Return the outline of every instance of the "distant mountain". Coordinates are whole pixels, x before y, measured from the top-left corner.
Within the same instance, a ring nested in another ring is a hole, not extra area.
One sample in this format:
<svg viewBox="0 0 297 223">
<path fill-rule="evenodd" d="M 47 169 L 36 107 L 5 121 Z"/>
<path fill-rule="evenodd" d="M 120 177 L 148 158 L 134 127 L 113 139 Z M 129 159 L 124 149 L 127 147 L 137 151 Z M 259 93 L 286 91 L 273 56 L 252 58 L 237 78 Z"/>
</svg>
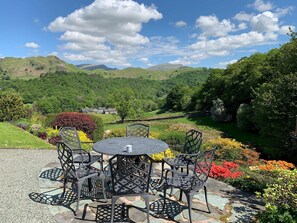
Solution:
<svg viewBox="0 0 297 223">
<path fill-rule="evenodd" d="M 99 65 L 89 64 L 80 64 L 75 66 L 79 67 L 78 68 L 87 70 L 91 70 L 91 71 L 96 69 L 111 70 L 117 70 L 117 68 L 113 68 L 107 67 L 107 66 L 103 64 Z"/>
<path fill-rule="evenodd" d="M 149 70 L 157 70 L 161 71 L 166 70 L 171 70 L 183 68 L 189 68 L 181 64 L 176 64 L 164 63 L 166 64 L 161 64 L 153 66 L 146 68 Z"/>
<path fill-rule="evenodd" d="M 36 78 L 41 76 L 47 73 L 54 73 L 58 71 L 69 72 L 84 72 L 84 71 L 71 64 L 69 64 L 55 56 L 49 56 L 45 57 L 39 56 L 38 57 L 18 58 L 8 57 L 0 59 L 0 78 L 5 79 L 16 78 L 27 79 Z"/>
<path fill-rule="evenodd" d="M 24 79 L 30 79 L 37 78 L 46 74 L 52 74 L 57 72 L 76 73 L 83 73 L 95 75 L 99 75 L 105 78 L 138 78 L 152 80 L 166 80 L 171 79 L 180 75 L 187 75 L 192 73 L 192 72 L 201 74 L 200 70 L 204 70 L 207 68 L 195 68 L 184 66 L 180 64 L 162 64 L 151 67 L 147 69 L 130 67 L 121 70 L 110 68 L 104 65 L 100 65 L 84 64 L 77 65 L 69 64 L 55 56 L 49 56 L 45 57 L 39 56 L 38 57 L 18 58 L 9 57 L 5 58 L 0 58 L 0 79 L 13 79 L 17 78 Z"/>
</svg>

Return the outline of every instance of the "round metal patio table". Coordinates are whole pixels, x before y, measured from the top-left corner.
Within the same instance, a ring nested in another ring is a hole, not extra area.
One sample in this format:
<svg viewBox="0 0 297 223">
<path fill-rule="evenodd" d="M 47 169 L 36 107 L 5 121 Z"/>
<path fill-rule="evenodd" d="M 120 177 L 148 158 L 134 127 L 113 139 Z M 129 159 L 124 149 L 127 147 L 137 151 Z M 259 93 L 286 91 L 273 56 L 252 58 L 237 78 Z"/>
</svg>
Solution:
<svg viewBox="0 0 297 223">
<path fill-rule="evenodd" d="M 156 139 L 141 137 L 113 137 L 115 138 L 110 138 L 96 142 L 93 147 L 93 150 L 99 153 L 105 154 L 108 155 L 114 155 L 118 154 L 123 155 L 130 155 L 153 154 L 165 151 L 168 147 L 168 144 L 163 141 Z M 130 152 L 124 151 L 127 145 L 132 145 L 132 152 Z"/>
</svg>

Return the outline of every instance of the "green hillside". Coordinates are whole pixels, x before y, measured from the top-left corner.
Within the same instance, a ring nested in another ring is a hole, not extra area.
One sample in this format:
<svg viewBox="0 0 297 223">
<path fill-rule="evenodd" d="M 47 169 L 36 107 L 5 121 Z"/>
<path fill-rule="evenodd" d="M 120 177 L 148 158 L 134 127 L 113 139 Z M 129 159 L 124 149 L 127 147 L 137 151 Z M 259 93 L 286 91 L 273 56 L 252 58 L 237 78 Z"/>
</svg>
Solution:
<svg viewBox="0 0 297 223">
<path fill-rule="evenodd" d="M 7 57 L 0 60 L 0 76 L 3 79 L 13 79 L 17 78 L 26 79 L 30 79 L 39 77 L 47 73 L 53 73 L 61 71 L 66 72 L 82 72 L 84 71 L 71 64 L 65 62 L 54 56 L 49 56 L 45 57 L 40 56 L 36 57 L 20 58 Z"/>
<path fill-rule="evenodd" d="M 19 58 L 7 57 L 0 60 L 0 79 L 8 80 L 17 78 L 26 80 L 40 77 L 48 74 L 52 74 L 58 72 L 74 73 L 78 73 L 97 74 L 105 78 L 139 78 L 153 80 L 166 80 L 170 79 L 179 75 L 185 74 L 189 72 L 196 71 L 200 71 L 207 72 L 208 68 L 196 68 L 186 67 L 180 66 L 168 65 L 164 68 L 165 65 L 156 65 L 154 69 L 148 68 L 149 69 L 135 68 L 127 68 L 120 70 L 106 70 L 102 69 L 88 70 L 82 69 L 74 65 L 65 62 L 57 57 L 53 56 L 42 57 L 41 55 L 37 57 Z M 160 69 L 156 69 L 160 66 Z"/>
<path fill-rule="evenodd" d="M 126 68 L 122 70 L 112 70 L 108 71 L 98 70 L 93 70 L 93 72 L 100 74 L 104 77 L 107 78 L 139 78 L 155 80 L 167 80 L 169 79 L 188 72 L 191 71 L 196 71 L 207 70 L 207 68 L 199 68 L 183 67 L 175 69 L 163 70 L 152 70 L 139 68 L 135 68 L 129 67 L 131 68 Z"/>
<path fill-rule="evenodd" d="M 130 88 L 134 91 L 138 98 L 138 99 L 143 100 L 141 104 L 155 104 L 162 100 L 173 87 L 177 85 L 186 85 L 191 87 L 195 87 L 200 84 L 204 83 L 208 76 L 211 69 L 201 69 L 184 72 L 168 80 L 157 80 L 141 78 L 135 78 L 132 82 L 130 78 L 105 78 L 100 75 L 83 73 L 70 73 L 62 72 L 44 75 L 40 78 L 36 78 L 27 80 L 20 79 L 10 80 L 0 80 L 0 88 L 3 90 L 7 90 L 12 89 L 20 93 L 24 100 L 24 103 L 31 104 L 35 103 L 40 108 L 45 108 L 44 113 L 64 111 L 76 111 L 86 107 L 96 107 L 104 105 L 109 96 L 119 89 Z"/>
</svg>

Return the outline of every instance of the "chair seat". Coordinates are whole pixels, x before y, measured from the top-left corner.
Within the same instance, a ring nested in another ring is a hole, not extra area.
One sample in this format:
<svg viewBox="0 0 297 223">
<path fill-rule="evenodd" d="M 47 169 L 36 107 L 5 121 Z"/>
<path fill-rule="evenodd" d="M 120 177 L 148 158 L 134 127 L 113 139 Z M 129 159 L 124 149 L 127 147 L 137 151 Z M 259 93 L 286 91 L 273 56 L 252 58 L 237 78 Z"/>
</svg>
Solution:
<svg viewBox="0 0 297 223">
<path fill-rule="evenodd" d="M 78 168 L 77 167 L 76 172 L 77 177 L 81 179 L 85 177 L 89 177 L 93 176 L 100 175 L 100 171 L 99 173 L 98 169 L 90 167 L 80 167 L 82 168 Z"/>
<path fill-rule="evenodd" d="M 164 162 L 170 166 L 171 167 L 175 166 L 178 167 L 185 167 L 190 164 L 190 165 L 195 163 L 190 161 L 192 160 L 186 159 L 170 158 L 163 158 Z"/>
<path fill-rule="evenodd" d="M 171 177 L 173 178 L 167 178 L 167 184 L 168 186 L 172 186 L 180 189 L 184 191 L 193 191 L 201 189 L 204 185 L 204 181 L 201 180 L 197 178 L 187 174 L 180 174 L 182 175 Z"/>
<path fill-rule="evenodd" d="M 100 162 L 102 158 L 102 156 L 100 155 L 92 155 L 90 156 L 91 158 L 90 162 L 85 162 L 89 160 L 89 158 L 88 154 L 74 154 L 73 156 L 75 164 L 76 163 L 91 163 L 89 164 L 96 162 Z"/>
</svg>

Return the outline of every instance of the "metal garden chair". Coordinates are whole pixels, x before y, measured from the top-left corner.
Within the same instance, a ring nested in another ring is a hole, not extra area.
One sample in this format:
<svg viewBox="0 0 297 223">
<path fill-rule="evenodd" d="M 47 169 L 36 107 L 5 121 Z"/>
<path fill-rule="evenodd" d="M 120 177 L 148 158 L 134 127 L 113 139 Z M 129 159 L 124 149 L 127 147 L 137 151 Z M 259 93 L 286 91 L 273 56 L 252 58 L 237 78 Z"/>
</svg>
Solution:
<svg viewBox="0 0 297 223">
<path fill-rule="evenodd" d="M 126 135 L 127 137 L 130 136 L 144 137 L 149 138 L 150 132 L 150 126 L 148 125 L 143 124 L 139 123 L 135 123 L 126 126 Z"/>
<path fill-rule="evenodd" d="M 82 143 L 94 143 L 92 142 L 81 142 L 77 131 L 76 128 L 72 127 L 63 127 L 59 130 L 59 134 L 63 142 L 67 144 L 71 149 L 73 153 L 75 163 L 81 163 L 92 164 L 96 162 L 100 162 L 101 171 L 103 168 L 103 155 L 94 152 L 93 154 L 87 151 L 82 148 Z"/>
<path fill-rule="evenodd" d="M 174 158 L 163 158 L 162 163 L 162 173 L 166 164 L 169 165 L 171 169 L 180 169 L 181 173 L 185 167 L 187 171 L 188 174 L 189 172 L 189 167 L 193 165 L 194 164 L 194 160 L 198 153 L 199 153 L 201 144 L 202 142 L 202 132 L 193 129 L 186 132 L 186 136 L 184 145 L 170 145 L 171 149 L 172 148 L 178 149 L 177 148 L 182 152 L 179 154 Z M 182 193 L 181 191 L 179 200 L 182 200 Z M 172 193 L 172 189 L 171 191 L 170 195 Z"/>
<path fill-rule="evenodd" d="M 209 213 L 210 213 L 209 204 L 208 205 L 206 182 L 208 178 L 211 168 L 214 155 L 216 148 L 202 152 L 198 155 L 196 155 L 193 171 L 190 173 L 186 173 L 180 172 L 174 169 L 166 169 L 163 174 L 163 183 L 162 187 L 163 187 L 164 196 L 163 211 L 165 207 L 166 193 L 167 188 L 176 188 L 180 189 L 180 191 L 185 193 L 187 200 L 189 211 L 189 217 L 190 223 L 192 222 L 191 212 L 192 206 L 192 201 L 193 197 L 197 192 L 203 188 L 204 190 L 206 205 Z"/>
<path fill-rule="evenodd" d="M 164 169 L 164 164 L 165 164 L 169 165 L 171 169 L 182 168 L 189 166 L 191 164 L 193 165 L 194 163 L 192 158 L 196 156 L 199 152 L 202 141 L 202 132 L 192 129 L 186 133 L 185 143 L 181 146 L 182 148 L 180 149 L 181 153 L 179 154 L 174 158 L 164 158 L 162 164 L 162 169 Z M 169 147 L 175 148 L 176 146 L 177 145 L 173 145 Z"/>
<path fill-rule="evenodd" d="M 77 204 L 75 212 L 76 215 L 79 208 L 79 205 L 82 186 L 85 180 L 89 180 L 88 181 L 89 192 L 92 189 L 91 178 L 96 177 L 100 177 L 102 181 L 103 193 L 105 199 L 106 201 L 106 196 L 104 186 L 104 179 L 105 179 L 104 175 L 99 169 L 93 168 L 93 167 L 89 165 L 85 165 L 85 163 L 81 163 L 75 164 L 74 161 L 73 151 L 68 145 L 63 142 L 58 142 L 57 145 L 58 158 L 61 164 L 61 165 L 63 172 L 63 192 L 60 198 L 60 202 L 62 202 L 64 198 L 67 182 L 71 181 L 77 184 Z M 83 153 L 77 153 L 82 156 L 83 156 Z"/>
<path fill-rule="evenodd" d="M 111 222 L 115 221 L 114 220 L 115 203 L 118 198 L 124 196 L 140 196 L 144 199 L 146 204 L 147 218 L 147 222 L 149 222 L 149 185 L 152 166 L 152 159 L 147 155 L 136 155 L 132 156 L 114 155 L 109 161 L 109 166 L 111 174 L 111 182 L 109 190 L 112 196 L 112 202 Z"/>
</svg>

